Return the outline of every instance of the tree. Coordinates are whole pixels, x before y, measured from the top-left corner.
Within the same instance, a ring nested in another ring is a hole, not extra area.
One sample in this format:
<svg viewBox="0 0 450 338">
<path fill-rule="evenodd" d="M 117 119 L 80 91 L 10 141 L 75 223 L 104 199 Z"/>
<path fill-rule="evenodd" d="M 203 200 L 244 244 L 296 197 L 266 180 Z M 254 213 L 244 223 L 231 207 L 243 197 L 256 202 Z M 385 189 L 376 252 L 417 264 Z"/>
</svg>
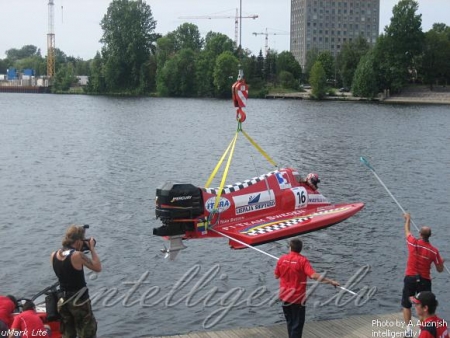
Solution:
<svg viewBox="0 0 450 338">
<path fill-rule="evenodd" d="M 281 71 L 279 75 L 279 80 L 283 88 L 290 89 L 298 89 L 298 82 L 290 72 L 286 71 Z"/>
<path fill-rule="evenodd" d="M 196 74 L 197 94 L 200 96 L 205 96 L 210 97 L 214 96 L 215 91 L 214 86 L 214 70 L 216 62 L 216 58 L 222 53 L 226 51 L 233 52 L 234 50 L 234 43 L 229 37 L 221 33 L 208 32 L 206 36 L 204 49 L 197 55 L 196 68 Z"/>
<path fill-rule="evenodd" d="M 112 92 L 121 91 L 129 91 L 136 92 L 148 86 L 142 84 L 154 81 L 143 69 L 150 58 L 152 49 L 158 37 L 154 32 L 156 26 L 156 22 L 153 18 L 150 6 L 141 0 L 132 1 L 130 0 L 113 0 L 108 7 L 107 13 L 103 18 L 101 22 L 101 26 L 103 30 L 103 35 L 101 41 L 104 45 L 102 51 L 104 61 L 104 72 L 107 90 Z"/>
<path fill-rule="evenodd" d="M 266 82 L 272 82 L 272 83 L 276 81 L 277 73 L 277 65 L 278 55 L 276 51 L 273 51 L 269 50 L 264 60 L 264 78 Z"/>
<path fill-rule="evenodd" d="M 313 66 L 317 60 L 319 53 L 318 49 L 316 48 L 314 48 L 306 52 L 306 60 L 304 70 L 304 74 L 306 77 L 307 80 L 309 77 Z"/>
<path fill-rule="evenodd" d="M 411 72 L 416 69 L 417 58 L 422 54 L 422 49 L 424 37 L 421 27 L 421 14 L 416 14 L 418 7 L 417 1 L 413 0 L 401 0 L 393 7 L 393 16 L 391 19 L 390 25 L 385 27 L 385 35 L 386 39 L 385 44 L 387 60 L 389 67 L 394 78 L 394 82 L 391 83 L 391 87 L 395 91 L 399 89 L 408 82 Z"/>
<path fill-rule="evenodd" d="M 30 57 L 36 56 L 41 57 L 40 49 L 33 45 L 26 45 L 21 48 L 22 49 L 17 49 L 13 48 L 6 51 L 7 59 L 8 59 L 14 62 L 14 61 Z"/>
<path fill-rule="evenodd" d="M 262 79 L 264 79 L 264 57 L 262 53 L 262 51 L 261 49 L 256 59 L 256 70 L 255 77 Z"/>
<path fill-rule="evenodd" d="M 433 25 L 433 29 L 426 33 L 425 34 L 424 53 L 422 59 L 422 65 L 421 70 L 425 83 L 429 84 L 431 90 L 433 86 L 440 78 L 442 80 L 447 79 L 450 75 L 450 66 L 449 62 L 450 56 L 450 41 L 448 40 L 444 30 L 439 29 L 435 30 Z"/>
<path fill-rule="evenodd" d="M 324 69 L 320 61 L 316 61 L 313 66 L 311 70 L 311 74 L 309 80 L 309 82 L 312 88 L 312 96 L 317 99 L 321 99 L 325 96 L 326 90 L 326 74 Z"/>
<path fill-rule="evenodd" d="M 13 67 L 19 70 L 29 69 L 33 69 L 35 71 L 35 75 L 37 76 L 44 75 L 46 74 L 46 63 L 44 59 L 40 56 L 36 55 L 35 55 L 20 59 L 14 62 Z M 43 69 L 45 69 L 45 70 L 42 74 L 41 71 Z"/>
<path fill-rule="evenodd" d="M 364 37 L 360 36 L 351 42 L 348 42 L 344 44 L 339 54 L 337 59 L 339 66 L 339 71 L 342 81 L 343 87 L 351 87 L 355 72 L 360 60 L 370 49 L 370 45 Z"/>
<path fill-rule="evenodd" d="M 182 49 L 180 52 L 166 62 L 163 68 L 158 72 L 157 79 L 157 91 L 163 96 L 186 97 L 195 96 L 197 90 L 195 82 L 195 53 L 190 49 Z"/>
<path fill-rule="evenodd" d="M 336 73 L 334 57 L 332 55 L 330 51 L 323 51 L 321 52 L 320 52 L 317 58 L 317 61 L 319 61 L 324 69 L 326 75 L 326 79 L 329 80 L 335 79 L 335 73 Z"/>
<path fill-rule="evenodd" d="M 378 87 L 376 77 L 374 70 L 374 53 L 369 53 L 362 57 L 355 72 L 352 88 L 352 92 L 354 96 L 365 97 L 371 99 L 375 97 L 378 93 Z"/>
<path fill-rule="evenodd" d="M 302 70 L 300 65 L 291 52 L 287 51 L 283 51 L 278 55 L 277 62 L 277 69 L 278 73 L 285 71 L 291 73 L 296 80 L 300 80 L 300 79 L 302 75 Z"/>
<path fill-rule="evenodd" d="M 77 81 L 74 71 L 74 67 L 72 63 L 67 63 L 59 68 L 58 72 L 57 70 L 53 83 L 52 88 L 52 92 L 67 91 L 70 89 L 71 85 Z"/>
<path fill-rule="evenodd" d="M 8 63 L 9 60 L 5 59 L 5 60 L 0 59 L 0 72 L 1 74 L 5 74 L 6 73 L 8 68 L 9 68 Z"/>
<path fill-rule="evenodd" d="M 437 23 L 433 24 L 432 30 L 438 33 L 444 34 L 449 42 L 450 40 L 450 27 L 443 23 Z"/>
<path fill-rule="evenodd" d="M 182 49 L 190 49 L 195 52 L 200 51 L 203 46 L 204 42 L 196 25 L 189 23 L 184 23 L 178 27 L 173 33 L 174 38 L 175 42 L 175 50 L 178 51 Z"/>
<path fill-rule="evenodd" d="M 231 87 L 235 79 L 237 73 L 239 61 L 231 52 L 228 51 L 221 54 L 217 57 L 214 72 L 214 83 L 216 91 L 216 96 L 223 98 L 227 98 L 231 97 Z"/>
<path fill-rule="evenodd" d="M 103 71 L 103 59 L 98 51 L 96 55 L 90 64 L 90 74 L 88 84 L 85 90 L 89 93 L 102 93 L 106 91 L 106 85 L 104 76 Z"/>
<path fill-rule="evenodd" d="M 156 43 L 156 54 L 158 69 L 162 69 L 163 68 L 166 61 L 172 56 L 176 53 L 175 42 L 175 37 L 173 33 L 170 33 L 158 39 Z"/>
<path fill-rule="evenodd" d="M 217 56 L 226 51 L 234 52 L 234 42 L 227 35 L 220 33 L 209 31 L 205 38 L 205 48 L 204 46 L 205 51 L 211 52 L 213 55 Z"/>
</svg>

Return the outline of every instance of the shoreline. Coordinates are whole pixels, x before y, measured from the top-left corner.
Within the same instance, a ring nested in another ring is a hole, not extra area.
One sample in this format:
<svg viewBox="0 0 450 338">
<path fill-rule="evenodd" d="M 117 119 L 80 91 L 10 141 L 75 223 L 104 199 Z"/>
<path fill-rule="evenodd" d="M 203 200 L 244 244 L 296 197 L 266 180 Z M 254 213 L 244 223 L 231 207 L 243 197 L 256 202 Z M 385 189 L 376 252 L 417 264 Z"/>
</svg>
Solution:
<svg viewBox="0 0 450 338">
<path fill-rule="evenodd" d="M 401 94 L 395 95 L 385 98 L 380 94 L 378 97 L 371 99 L 360 97 L 355 97 L 349 92 L 343 93 L 333 96 L 327 96 L 322 100 L 316 100 L 321 101 L 368 102 L 388 104 L 405 104 L 412 105 L 416 104 L 425 105 L 450 105 L 450 91 L 445 88 L 437 88 L 436 90 L 432 91 L 422 85 L 418 87 L 409 87 L 404 89 Z M 286 93 L 270 93 L 265 96 L 266 99 L 290 99 L 307 100 L 316 101 L 310 97 L 310 91 L 308 90 L 304 92 Z"/>
</svg>

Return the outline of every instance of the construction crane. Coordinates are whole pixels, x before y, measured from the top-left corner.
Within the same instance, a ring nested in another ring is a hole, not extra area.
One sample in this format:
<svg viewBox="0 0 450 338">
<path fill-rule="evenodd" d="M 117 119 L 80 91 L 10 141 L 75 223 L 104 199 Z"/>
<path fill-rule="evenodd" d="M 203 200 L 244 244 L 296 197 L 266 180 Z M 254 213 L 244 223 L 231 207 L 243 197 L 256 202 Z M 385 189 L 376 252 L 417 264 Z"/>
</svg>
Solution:
<svg viewBox="0 0 450 338">
<path fill-rule="evenodd" d="M 52 79 L 55 74 L 55 43 L 54 20 L 54 0 L 49 0 L 48 5 L 48 23 L 47 46 L 47 76 Z"/>
<path fill-rule="evenodd" d="M 253 32 L 252 34 L 256 36 L 259 35 L 265 35 L 265 54 L 267 55 L 269 51 L 268 36 L 271 35 L 288 35 L 289 33 L 282 32 L 276 33 L 277 32 L 269 33 L 267 27 L 265 31 L 266 32 Z"/>
<path fill-rule="evenodd" d="M 235 21 L 235 38 L 234 40 L 237 47 L 238 45 L 238 41 L 239 23 L 239 19 L 242 18 L 247 18 L 256 19 L 260 16 L 256 15 L 242 16 L 239 16 L 239 11 L 237 8 L 235 16 L 221 16 L 223 15 L 215 16 L 182 16 L 177 19 L 228 19 L 233 18 Z"/>
</svg>

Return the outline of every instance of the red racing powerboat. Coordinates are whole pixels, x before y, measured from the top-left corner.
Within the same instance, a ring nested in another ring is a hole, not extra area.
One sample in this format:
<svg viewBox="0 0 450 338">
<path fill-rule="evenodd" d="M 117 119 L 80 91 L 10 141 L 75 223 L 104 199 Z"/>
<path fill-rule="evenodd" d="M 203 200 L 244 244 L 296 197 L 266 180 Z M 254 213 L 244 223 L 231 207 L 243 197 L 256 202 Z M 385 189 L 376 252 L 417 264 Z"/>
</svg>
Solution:
<svg viewBox="0 0 450 338">
<path fill-rule="evenodd" d="M 226 177 L 238 136 L 241 132 L 247 139 L 273 166 L 278 167 L 273 160 L 262 149 L 242 128 L 242 124 L 246 119 L 245 107 L 248 96 L 248 88 L 243 77 L 243 71 L 239 70 L 238 80 L 232 85 L 232 99 L 236 108 L 237 132 L 207 182 L 205 187 L 209 186 L 228 153 L 228 162 L 219 188 L 200 188 L 190 184 L 165 182 L 156 192 L 156 217 L 162 221 L 162 226 L 153 229 L 153 235 L 167 237 L 170 241 L 170 248 L 161 250 L 172 259 L 185 247 L 182 241 L 186 239 L 197 239 L 223 236 L 227 238 L 232 249 L 239 249 L 254 246 L 322 229 L 347 219 L 363 208 L 364 203 L 332 204 L 317 190 L 317 184 L 308 184 L 309 180 L 303 180 L 295 169 L 289 168 L 278 169 L 267 174 L 231 185 L 225 186 Z"/>
<path fill-rule="evenodd" d="M 283 168 L 255 178 L 231 185 L 226 186 L 222 189 L 200 188 L 192 185 L 167 182 L 157 189 L 156 198 L 156 216 L 162 221 L 163 225 L 152 230 L 154 235 L 167 237 L 170 241 L 170 248 L 164 251 L 173 259 L 179 251 L 185 248 L 182 239 L 197 239 L 223 236 L 229 238 L 229 245 L 234 249 L 239 249 L 271 242 L 289 237 L 319 230 L 341 222 L 355 214 L 364 207 L 364 203 L 331 204 L 318 190 L 315 190 L 302 180 L 298 172 L 291 168 Z"/>
</svg>

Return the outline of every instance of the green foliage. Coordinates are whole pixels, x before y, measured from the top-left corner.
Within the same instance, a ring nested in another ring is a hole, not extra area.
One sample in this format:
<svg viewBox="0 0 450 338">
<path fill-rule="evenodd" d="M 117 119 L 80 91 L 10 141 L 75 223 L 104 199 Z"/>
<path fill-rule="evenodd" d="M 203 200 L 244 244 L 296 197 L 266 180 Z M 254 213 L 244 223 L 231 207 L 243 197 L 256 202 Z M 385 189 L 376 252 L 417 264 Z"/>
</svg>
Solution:
<svg viewBox="0 0 450 338">
<path fill-rule="evenodd" d="M 309 77 L 309 82 L 312 88 L 312 96 L 317 99 L 321 99 L 325 96 L 326 90 L 326 74 L 324 69 L 320 61 L 316 61 L 313 66 L 311 70 L 310 79 Z"/>
<path fill-rule="evenodd" d="M 307 52 L 304 72 L 291 53 L 270 51 L 265 57 L 261 50 L 258 55 L 250 55 L 250 51 L 236 49 L 232 40 L 224 34 L 209 31 L 203 40 L 196 25 L 185 23 L 163 37 L 155 32 L 156 22 L 153 18 L 150 6 L 142 0 L 112 0 L 101 23 L 103 31 L 101 54 L 97 53 L 94 59 L 86 61 L 67 55 L 61 50 L 55 49 L 56 68 L 55 91 L 64 91 L 73 81 L 73 75 L 90 75 L 87 93 L 130 94 L 146 94 L 157 89 L 161 95 L 176 96 L 229 97 L 231 86 L 238 74 L 238 56 L 252 96 L 264 96 L 271 86 L 281 86 L 286 90 L 296 89 L 299 80 L 311 79 L 314 97 L 321 98 L 326 93 L 326 79 L 332 79 L 339 75 L 345 87 L 352 87 L 361 96 L 372 97 L 378 91 L 389 88 L 393 94 L 400 90 L 409 80 L 418 78 L 429 84 L 444 83 L 450 80 L 450 27 L 442 23 L 437 23 L 424 35 L 421 30 L 421 15 L 417 13 L 418 5 L 416 0 L 399 0 L 394 9 L 390 24 L 385 29 L 385 34 L 380 35 L 370 57 L 366 55 L 370 49 L 367 40 L 362 36 L 343 46 L 336 61 L 330 52 L 320 52 L 316 48 Z M 46 59 L 42 58 L 40 50 L 31 44 L 18 49 L 13 48 L 6 51 L 8 58 L 0 61 L 0 73 L 5 73 L 7 68 L 14 67 L 20 70 L 32 68 L 38 76 L 46 74 Z"/>
<path fill-rule="evenodd" d="M 288 89 L 298 89 L 298 81 L 294 78 L 293 74 L 287 71 L 281 71 L 279 75 L 279 81 L 283 88 Z"/>
<path fill-rule="evenodd" d="M 252 83 L 252 85 L 255 81 L 261 81 L 262 79 L 256 76 L 257 72 L 257 67 L 256 56 L 254 55 L 250 55 L 252 56 L 243 59 L 242 63 L 245 76 L 247 83 Z"/>
<path fill-rule="evenodd" d="M 68 91 L 72 84 L 76 83 L 77 80 L 75 76 L 74 68 L 73 64 L 69 63 L 67 63 L 59 68 L 53 80 L 52 91 L 53 92 L 64 92 Z"/>
<path fill-rule="evenodd" d="M 87 87 L 86 88 L 86 92 L 91 93 L 104 93 L 106 90 L 106 86 L 103 69 L 104 67 L 103 60 L 99 52 L 98 51 L 96 55 L 90 64 L 90 75 Z"/>
<path fill-rule="evenodd" d="M 25 69 L 31 69 L 35 70 L 35 74 L 36 76 L 45 75 L 46 73 L 46 60 L 41 57 L 42 56 L 37 55 L 33 55 L 25 58 L 16 60 L 13 64 L 13 67 L 20 71 L 24 70 Z"/>
<path fill-rule="evenodd" d="M 0 74 L 6 74 L 7 70 L 9 67 L 9 62 L 11 62 L 7 59 L 4 60 L 0 59 Z"/>
<path fill-rule="evenodd" d="M 161 71 L 157 74 L 157 91 L 163 96 L 186 97 L 191 97 L 196 95 L 195 73 L 196 73 L 195 64 L 195 53 L 190 49 L 183 49 L 170 60 L 168 60 Z"/>
<path fill-rule="evenodd" d="M 422 53 L 424 35 L 421 29 L 421 14 L 416 14 L 418 7 L 417 1 L 413 0 L 400 0 L 397 5 L 393 7 L 393 14 L 390 25 L 385 27 L 385 35 L 383 43 L 383 54 L 387 58 L 381 62 L 388 64 L 382 68 L 388 69 L 388 73 L 385 78 L 390 78 L 390 82 L 388 85 L 394 92 L 398 90 L 408 82 L 411 76 L 411 71 L 415 69 L 417 65 L 418 59 Z"/>
<path fill-rule="evenodd" d="M 103 30 L 103 36 L 101 41 L 104 45 L 102 50 L 104 61 L 104 73 L 107 92 L 113 92 L 141 90 L 147 88 L 154 79 L 149 78 L 145 69 L 145 64 L 149 61 L 153 45 L 158 37 L 154 32 L 156 26 L 156 22 L 153 18 L 150 6 L 141 0 L 132 1 L 128 0 L 113 0 L 108 7 L 107 13 L 103 18 L 101 22 L 101 26 Z"/>
<path fill-rule="evenodd" d="M 371 99 L 375 97 L 378 93 L 378 87 L 377 82 L 376 75 L 374 71 L 374 53 L 369 53 L 362 57 L 359 63 L 354 76 L 352 90 L 353 95 L 356 96 L 365 97 Z"/>
<path fill-rule="evenodd" d="M 206 37 L 204 50 L 197 55 L 196 66 L 196 76 L 197 92 L 198 96 L 207 97 L 213 97 L 215 93 L 214 86 L 214 70 L 216 62 L 216 58 L 225 51 L 233 52 L 234 48 L 234 44 L 232 40 L 224 34 L 209 32 Z"/>
<path fill-rule="evenodd" d="M 158 39 L 156 43 L 157 47 L 156 48 L 156 53 L 158 69 L 162 69 L 163 68 L 165 63 L 171 56 L 175 54 L 176 50 L 175 49 L 175 38 L 173 33 L 170 33 Z"/>
<path fill-rule="evenodd" d="M 306 52 L 306 60 L 304 72 L 305 78 L 308 79 L 310 75 L 312 68 L 315 63 L 316 62 L 319 55 L 319 52 L 317 48 L 314 48 Z"/>
<path fill-rule="evenodd" d="M 321 63 L 326 75 L 326 79 L 334 79 L 335 77 L 335 63 L 334 58 L 331 53 L 331 52 L 327 51 L 324 51 L 320 52 L 317 58 L 317 60 Z"/>
<path fill-rule="evenodd" d="M 300 65 L 291 52 L 287 51 L 283 51 L 278 55 L 277 62 L 277 70 L 279 74 L 283 71 L 285 71 L 291 73 L 296 80 L 300 80 L 302 75 L 302 70 Z"/>
<path fill-rule="evenodd" d="M 18 60 L 36 56 L 41 57 L 40 49 L 33 45 L 26 45 L 21 48 L 22 49 L 17 49 L 13 48 L 6 51 L 5 54 L 7 55 L 7 59 L 8 59 L 13 62 Z"/>
<path fill-rule="evenodd" d="M 249 89 L 249 97 L 252 98 L 265 98 L 269 91 L 268 89 L 264 87 L 263 88 L 257 87 L 259 88 L 254 88 L 250 86 Z"/>
<path fill-rule="evenodd" d="M 179 51 L 183 49 L 190 49 L 195 52 L 200 51 L 204 43 L 197 26 L 193 24 L 189 23 L 183 23 L 173 32 L 173 36 L 175 51 Z"/>
<path fill-rule="evenodd" d="M 216 60 L 216 64 L 214 70 L 214 83 L 217 96 L 223 98 L 231 98 L 231 86 L 235 81 L 236 75 L 236 71 L 238 68 L 239 61 L 231 52 L 227 51 L 219 55 Z"/>
<path fill-rule="evenodd" d="M 255 77 L 259 78 L 264 79 L 264 57 L 262 53 L 262 51 L 261 49 L 256 59 L 256 66 L 255 73 Z"/>
<path fill-rule="evenodd" d="M 421 64 L 421 72 L 424 82 L 430 85 L 431 90 L 434 84 L 440 80 L 444 82 L 450 78 L 450 42 L 445 33 L 445 29 L 439 29 L 440 27 L 436 30 L 434 28 L 425 34 L 424 51 Z"/>
<path fill-rule="evenodd" d="M 205 51 L 210 52 L 216 57 L 222 53 L 226 51 L 234 52 L 234 43 L 227 35 L 211 31 L 207 33 L 205 40 Z"/>
<path fill-rule="evenodd" d="M 278 56 L 276 52 L 270 51 L 269 51 L 266 56 L 264 60 L 264 77 L 265 81 L 272 83 L 276 82 L 278 69 L 277 68 L 277 64 Z"/>
<path fill-rule="evenodd" d="M 342 81 L 343 87 L 351 87 L 354 75 L 355 72 L 361 58 L 368 52 L 370 48 L 369 44 L 365 38 L 361 36 L 351 42 L 348 42 L 343 45 L 340 53 L 338 57 L 339 70 Z"/>
</svg>

